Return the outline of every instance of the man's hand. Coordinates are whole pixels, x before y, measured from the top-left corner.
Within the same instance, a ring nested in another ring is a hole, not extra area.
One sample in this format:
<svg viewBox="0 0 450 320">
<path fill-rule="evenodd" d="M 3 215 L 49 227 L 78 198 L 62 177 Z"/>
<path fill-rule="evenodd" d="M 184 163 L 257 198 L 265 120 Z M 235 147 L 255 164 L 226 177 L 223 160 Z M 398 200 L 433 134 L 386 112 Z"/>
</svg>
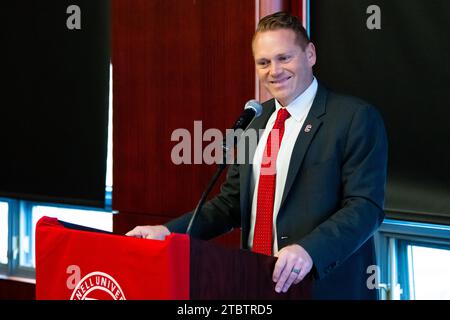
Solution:
<svg viewBox="0 0 450 320">
<path fill-rule="evenodd" d="M 154 226 L 138 226 L 133 229 L 127 233 L 126 232 L 126 236 L 130 236 L 138 238 L 152 239 L 157 240 L 164 240 L 166 236 L 170 234 L 170 231 L 165 226 L 161 225 L 158 225 Z"/>
<path fill-rule="evenodd" d="M 277 283 L 274 291 L 286 293 L 292 283 L 297 284 L 309 273 L 313 265 L 312 259 L 305 249 L 299 245 L 293 244 L 283 248 L 275 255 L 278 259 L 275 265 L 273 276 L 273 281 Z"/>
</svg>

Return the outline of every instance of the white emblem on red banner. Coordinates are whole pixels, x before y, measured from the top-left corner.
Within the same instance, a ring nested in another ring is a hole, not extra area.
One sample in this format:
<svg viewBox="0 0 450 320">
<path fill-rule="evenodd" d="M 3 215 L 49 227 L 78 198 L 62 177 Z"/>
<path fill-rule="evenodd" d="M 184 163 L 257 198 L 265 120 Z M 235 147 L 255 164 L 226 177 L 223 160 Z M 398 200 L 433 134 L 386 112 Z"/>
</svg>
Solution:
<svg viewBox="0 0 450 320">
<path fill-rule="evenodd" d="M 108 274 L 101 272 L 96 271 L 88 274 L 81 279 L 73 290 L 70 300 L 126 300 L 125 296 L 121 288 L 117 282 L 113 277 Z"/>
</svg>

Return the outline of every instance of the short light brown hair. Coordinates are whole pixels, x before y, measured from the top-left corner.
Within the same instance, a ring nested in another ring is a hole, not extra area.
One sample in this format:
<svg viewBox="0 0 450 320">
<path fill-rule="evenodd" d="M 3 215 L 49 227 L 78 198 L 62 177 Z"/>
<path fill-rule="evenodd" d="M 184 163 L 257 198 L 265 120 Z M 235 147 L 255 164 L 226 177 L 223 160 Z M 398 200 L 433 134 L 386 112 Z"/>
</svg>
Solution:
<svg viewBox="0 0 450 320">
<path fill-rule="evenodd" d="M 252 44 L 257 34 L 261 32 L 282 29 L 289 29 L 295 32 L 296 36 L 296 41 L 299 46 L 304 50 L 310 41 L 306 31 L 297 17 L 292 15 L 289 13 L 280 11 L 266 16 L 262 18 L 259 22 L 252 41 Z"/>
</svg>

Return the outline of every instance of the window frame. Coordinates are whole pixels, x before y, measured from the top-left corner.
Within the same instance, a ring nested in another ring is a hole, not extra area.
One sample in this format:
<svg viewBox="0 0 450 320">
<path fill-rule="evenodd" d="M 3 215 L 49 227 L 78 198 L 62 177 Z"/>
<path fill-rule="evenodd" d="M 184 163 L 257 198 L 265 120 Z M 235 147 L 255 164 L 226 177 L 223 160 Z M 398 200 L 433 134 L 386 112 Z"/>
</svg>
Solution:
<svg viewBox="0 0 450 320">
<path fill-rule="evenodd" d="M 411 276 L 409 256 L 409 246 L 419 246 L 438 249 L 450 250 L 450 226 L 426 223 L 389 219 L 385 219 L 375 236 L 376 241 L 377 261 L 381 271 L 380 278 L 381 287 L 386 290 L 384 298 L 389 299 L 398 299 L 407 300 L 414 299 L 414 293 L 411 292 Z M 390 289 L 397 284 L 401 287 L 402 293 L 394 292 Z M 394 243 L 393 247 L 388 244 Z"/>
</svg>

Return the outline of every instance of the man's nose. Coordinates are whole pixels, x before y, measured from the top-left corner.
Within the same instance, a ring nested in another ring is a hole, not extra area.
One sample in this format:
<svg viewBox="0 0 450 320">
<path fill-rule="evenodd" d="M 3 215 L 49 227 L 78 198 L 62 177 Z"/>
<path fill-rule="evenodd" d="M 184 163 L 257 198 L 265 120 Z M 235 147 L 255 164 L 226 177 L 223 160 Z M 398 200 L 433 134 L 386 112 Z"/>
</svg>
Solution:
<svg viewBox="0 0 450 320">
<path fill-rule="evenodd" d="M 276 77 L 277 76 L 281 73 L 282 69 L 279 63 L 275 62 L 272 62 L 270 66 L 270 74 L 272 77 Z"/>
</svg>

